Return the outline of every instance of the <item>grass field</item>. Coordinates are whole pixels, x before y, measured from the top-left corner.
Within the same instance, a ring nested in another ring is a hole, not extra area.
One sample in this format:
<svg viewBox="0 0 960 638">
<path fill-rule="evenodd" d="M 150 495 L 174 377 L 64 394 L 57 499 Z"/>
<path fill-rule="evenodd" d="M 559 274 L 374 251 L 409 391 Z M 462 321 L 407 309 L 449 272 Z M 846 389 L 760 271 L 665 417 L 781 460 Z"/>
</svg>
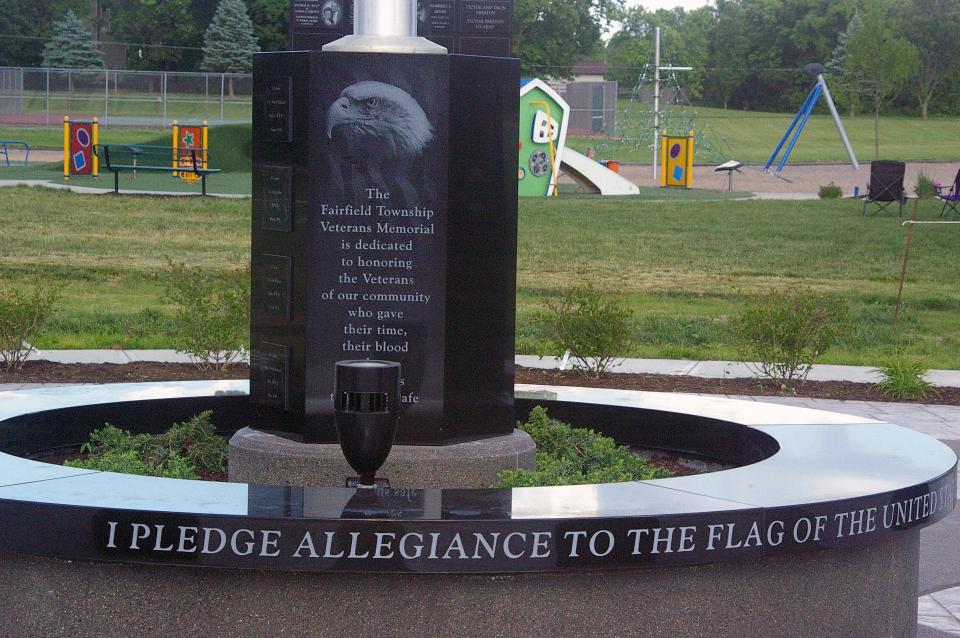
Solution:
<svg viewBox="0 0 960 638">
<path fill-rule="evenodd" d="M 693 126 L 700 128 L 709 127 L 729 148 L 730 156 L 744 163 L 765 163 L 793 118 L 794 114 L 751 112 L 695 107 L 684 107 L 688 113 L 696 113 Z M 960 138 L 960 118 L 934 118 L 924 121 L 917 117 L 882 116 L 880 122 L 880 151 L 882 159 L 945 161 L 960 161 L 960 148 L 955 141 Z M 621 100 L 618 115 L 618 135 L 627 137 L 624 141 L 579 137 L 568 137 L 568 145 L 582 152 L 589 146 L 597 147 L 599 156 L 626 162 L 651 163 L 650 128 L 642 128 L 636 104 Z M 832 119 L 825 112 L 811 117 L 790 157 L 790 163 L 813 162 L 846 162 L 847 157 Z M 863 115 L 854 118 L 840 114 L 858 160 L 865 161 L 874 159 L 873 116 Z M 700 154 L 695 153 L 695 162 L 713 162 Z M 675 134 L 687 131 L 668 131 Z"/>
<path fill-rule="evenodd" d="M 537 354 L 547 349 L 535 319 L 547 302 L 569 287 L 589 283 L 621 300 L 633 310 L 637 345 L 630 355 L 671 358 L 735 358 L 726 324 L 754 294 L 776 287 L 802 285 L 835 292 L 848 299 L 856 330 L 826 357 L 825 362 L 877 365 L 902 348 L 917 356 L 929 367 L 960 369 L 960 272 L 957 267 L 960 226 L 923 226 L 917 227 L 899 328 L 890 328 L 906 231 L 894 217 L 861 217 L 858 204 L 848 200 L 793 202 L 758 201 L 646 202 L 633 199 L 568 197 L 555 200 L 522 200 L 520 212 L 518 286 L 518 351 Z M 88 196 L 38 189 L 0 188 L 5 240 L 0 246 L 0 273 L 7 284 L 59 279 L 67 282 L 63 307 L 50 332 L 36 342 L 40 348 L 168 348 L 169 309 L 162 300 L 165 256 L 216 271 L 241 267 L 248 261 L 250 201 L 228 200 Z M 921 208 L 921 217 L 933 218 L 938 209 L 929 203 Z"/>
</svg>

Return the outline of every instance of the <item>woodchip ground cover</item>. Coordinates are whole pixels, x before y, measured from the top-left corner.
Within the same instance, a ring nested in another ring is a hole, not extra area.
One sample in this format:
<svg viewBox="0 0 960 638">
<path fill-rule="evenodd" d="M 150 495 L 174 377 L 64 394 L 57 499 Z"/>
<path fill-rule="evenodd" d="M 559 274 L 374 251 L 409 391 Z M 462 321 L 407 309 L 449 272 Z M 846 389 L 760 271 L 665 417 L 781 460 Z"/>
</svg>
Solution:
<svg viewBox="0 0 960 638">
<path fill-rule="evenodd" d="M 731 156 L 744 163 L 762 163 L 766 161 L 795 115 L 791 113 L 752 112 L 700 107 L 683 107 L 688 114 L 695 114 L 694 126 L 699 129 L 709 126 L 717 139 L 725 140 Z M 959 160 L 956 141 L 960 138 L 960 117 L 935 117 L 925 120 L 916 117 L 882 116 L 880 120 L 880 151 L 882 159 L 944 161 Z M 637 104 L 622 99 L 619 104 L 617 137 L 625 136 L 623 141 L 571 136 L 567 141 L 571 147 L 582 152 L 589 146 L 600 147 L 598 155 L 626 162 L 650 163 L 650 129 L 645 126 Z M 811 117 L 790 157 L 790 163 L 813 162 L 847 162 L 847 157 L 834 124 L 825 107 L 821 105 L 816 114 Z M 842 114 L 843 123 L 859 161 L 874 160 L 873 118 L 867 114 L 854 117 Z M 713 161 L 695 151 L 695 161 L 709 163 Z M 683 134 L 687 132 L 671 130 L 671 134 Z"/>
<path fill-rule="evenodd" d="M 904 349 L 932 368 L 960 368 L 960 271 L 957 266 L 960 226 L 924 226 L 917 228 L 899 328 L 893 329 L 891 322 L 906 231 L 896 217 L 863 217 L 854 201 L 688 201 L 646 202 L 636 198 L 564 198 L 520 202 L 518 288 L 518 353 L 552 353 L 535 318 L 568 287 L 591 283 L 633 309 L 636 346 L 626 356 L 727 359 L 736 357 L 726 324 L 754 295 L 772 288 L 803 285 L 840 294 L 849 302 L 854 326 L 849 336 L 822 361 L 875 366 Z M 165 257 L 215 271 L 243 268 L 249 259 L 250 200 L 79 195 L 34 188 L 0 188 L 0 215 L 4 230 L 0 251 L 0 275 L 5 284 L 61 279 L 67 284 L 60 314 L 36 345 L 41 348 L 170 348 L 170 307 L 162 300 Z M 934 218 L 939 208 L 926 201 L 919 210 L 922 218 Z"/>
</svg>

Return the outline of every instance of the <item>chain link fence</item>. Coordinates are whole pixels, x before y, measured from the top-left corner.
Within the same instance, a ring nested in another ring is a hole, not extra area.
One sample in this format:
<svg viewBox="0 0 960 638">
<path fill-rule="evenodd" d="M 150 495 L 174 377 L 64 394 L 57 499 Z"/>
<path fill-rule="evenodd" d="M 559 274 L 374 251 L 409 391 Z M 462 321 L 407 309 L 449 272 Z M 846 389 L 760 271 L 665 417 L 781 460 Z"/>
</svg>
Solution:
<svg viewBox="0 0 960 638">
<path fill-rule="evenodd" d="M 65 115 L 74 118 L 98 117 L 104 125 L 151 127 L 163 128 L 172 120 L 208 120 L 211 124 L 246 123 L 251 119 L 252 75 L 246 74 L 194 73 L 112 70 L 92 70 L 0 67 L 0 123 L 39 126 L 60 126 Z"/>
</svg>

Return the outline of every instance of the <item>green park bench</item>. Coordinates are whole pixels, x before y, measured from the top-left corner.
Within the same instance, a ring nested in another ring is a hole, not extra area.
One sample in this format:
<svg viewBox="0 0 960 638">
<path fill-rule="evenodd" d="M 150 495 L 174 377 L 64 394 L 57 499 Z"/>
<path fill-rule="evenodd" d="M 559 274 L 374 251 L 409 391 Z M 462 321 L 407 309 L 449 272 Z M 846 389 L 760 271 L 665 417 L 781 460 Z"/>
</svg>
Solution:
<svg viewBox="0 0 960 638">
<path fill-rule="evenodd" d="M 179 160 L 175 167 L 173 147 L 167 146 L 107 144 L 97 146 L 95 150 L 103 166 L 115 174 L 115 194 L 119 192 L 119 176 L 121 172 L 130 171 L 135 175 L 137 171 L 157 171 L 173 173 L 192 173 L 200 178 L 202 185 L 202 195 L 206 195 L 206 176 L 219 173 L 221 169 L 204 168 L 203 162 L 205 149 L 178 149 Z"/>
</svg>

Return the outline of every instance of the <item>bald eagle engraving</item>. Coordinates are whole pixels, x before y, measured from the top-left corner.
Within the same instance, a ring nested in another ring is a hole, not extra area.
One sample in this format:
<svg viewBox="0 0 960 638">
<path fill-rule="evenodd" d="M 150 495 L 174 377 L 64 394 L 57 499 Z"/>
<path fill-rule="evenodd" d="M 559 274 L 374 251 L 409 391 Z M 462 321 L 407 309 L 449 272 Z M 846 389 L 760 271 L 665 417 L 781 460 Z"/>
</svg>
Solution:
<svg viewBox="0 0 960 638">
<path fill-rule="evenodd" d="M 346 87 L 327 110 L 325 132 L 339 154 L 349 159 L 355 169 L 360 168 L 377 186 L 399 189 L 408 205 L 417 204 L 417 192 L 410 178 L 411 165 L 422 156 L 426 148 L 434 138 L 434 128 L 423 109 L 410 94 L 396 86 L 378 81 L 361 81 Z M 351 190 L 358 192 L 360 184 L 353 184 Z M 354 182 L 358 178 L 354 170 Z"/>
</svg>

